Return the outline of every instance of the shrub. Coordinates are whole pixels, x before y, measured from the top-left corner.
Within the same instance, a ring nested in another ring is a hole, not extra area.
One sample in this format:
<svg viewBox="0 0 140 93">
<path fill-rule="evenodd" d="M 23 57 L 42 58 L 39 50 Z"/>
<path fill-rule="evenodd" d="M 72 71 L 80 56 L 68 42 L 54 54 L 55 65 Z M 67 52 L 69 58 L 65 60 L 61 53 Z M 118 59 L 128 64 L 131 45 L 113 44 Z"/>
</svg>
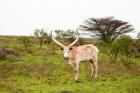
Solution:
<svg viewBox="0 0 140 93">
<path fill-rule="evenodd" d="M 124 56 L 128 58 L 129 57 L 131 53 L 129 52 L 131 52 L 132 44 L 132 40 L 130 36 L 126 35 L 122 35 L 120 38 L 112 43 L 108 43 L 100 42 L 103 44 L 100 44 L 101 48 L 101 52 L 102 52 L 108 55 L 111 61 L 111 63 L 115 63 L 117 60 L 119 56 Z"/>
<path fill-rule="evenodd" d="M 129 56 L 130 53 L 132 48 L 132 38 L 128 35 L 122 35 L 119 39 L 117 43 L 120 48 L 121 53 L 127 56 Z"/>
<path fill-rule="evenodd" d="M 24 49 L 29 53 L 33 52 L 32 51 L 31 48 L 32 50 L 31 45 L 32 47 L 32 42 L 30 38 L 31 37 L 24 36 L 22 36 L 17 39 L 22 46 L 23 50 Z"/>
</svg>

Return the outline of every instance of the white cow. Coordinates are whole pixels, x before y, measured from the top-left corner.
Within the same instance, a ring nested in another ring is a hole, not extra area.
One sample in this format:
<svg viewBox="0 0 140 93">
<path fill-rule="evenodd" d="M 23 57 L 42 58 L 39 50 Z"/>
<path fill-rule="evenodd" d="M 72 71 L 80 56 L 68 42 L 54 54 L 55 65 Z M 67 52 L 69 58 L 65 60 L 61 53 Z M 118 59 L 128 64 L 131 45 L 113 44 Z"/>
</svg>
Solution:
<svg viewBox="0 0 140 93">
<path fill-rule="evenodd" d="M 90 61 L 91 65 L 91 71 L 92 69 L 91 74 L 92 77 L 94 72 L 95 73 L 94 77 L 95 79 L 97 78 L 98 66 L 98 53 L 99 51 L 97 47 L 93 45 L 84 45 L 75 47 L 71 47 L 79 40 L 79 36 L 77 36 L 76 40 L 69 45 L 67 46 L 64 45 L 58 41 L 53 37 L 52 38 L 53 41 L 57 44 L 62 47 L 64 53 L 64 57 L 68 62 L 74 69 L 75 75 L 74 79 L 77 80 L 78 80 L 78 76 L 79 66 L 80 61 Z"/>
</svg>

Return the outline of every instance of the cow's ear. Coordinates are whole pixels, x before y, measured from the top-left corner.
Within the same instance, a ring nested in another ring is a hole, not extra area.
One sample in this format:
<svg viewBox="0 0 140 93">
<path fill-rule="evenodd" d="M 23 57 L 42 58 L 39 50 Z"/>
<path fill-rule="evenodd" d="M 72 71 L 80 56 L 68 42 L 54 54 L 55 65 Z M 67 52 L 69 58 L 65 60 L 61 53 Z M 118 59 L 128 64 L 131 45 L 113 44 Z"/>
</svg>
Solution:
<svg viewBox="0 0 140 93">
<path fill-rule="evenodd" d="M 62 50 L 63 50 L 63 48 L 59 48 Z"/>
<path fill-rule="evenodd" d="M 72 50 L 72 48 L 68 49 L 71 50 Z"/>
</svg>

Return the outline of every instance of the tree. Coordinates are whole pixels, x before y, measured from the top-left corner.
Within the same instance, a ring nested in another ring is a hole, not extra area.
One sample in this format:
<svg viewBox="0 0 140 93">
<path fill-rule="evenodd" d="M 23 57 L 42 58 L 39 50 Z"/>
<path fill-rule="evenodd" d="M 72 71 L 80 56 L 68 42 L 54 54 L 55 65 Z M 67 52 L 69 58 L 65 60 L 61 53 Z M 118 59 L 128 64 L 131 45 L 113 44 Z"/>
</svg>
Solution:
<svg viewBox="0 0 140 93">
<path fill-rule="evenodd" d="M 140 46 L 139 48 L 140 44 L 140 31 L 137 36 L 138 40 L 137 38 L 136 45 L 135 44 L 137 51 L 138 52 L 140 53 Z M 139 57 L 140 57 L 140 56 L 139 55 Z"/>
<path fill-rule="evenodd" d="M 68 38 L 69 41 L 72 42 L 75 40 L 75 37 L 77 33 L 73 30 L 68 29 L 65 33 L 65 37 Z"/>
<path fill-rule="evenodd" d="M 133 25 L 129 25 L 128 22 L 126 22 L 119 20 L 115 19 L 112 17 L 106 17 L 104 18 L 90 18 L 86 20 L 85 19 L 85 23 L 84 25 L 80 25 L 80 27 L 82 30 L 89 31 L 94 33 L 101 38 L 101 39 L 107 43 L 112 43 L 116 38 L 122 34 L 130 32 L 134 30 L 132 26 Z"/>
<path fill-rule="evenodd" d="M 66 33 L 62 30 L 55 30 L 56 36 L 56 38 L 64 38 L 65 34 Z"/>
<path fill-rule="evenodd" d="M 63 39 L 65 36 L 65 32 L 62 30 L 55 30 L 56 38 L 59 39 L 60 42 L 63 42 L 65 40 Z"/>
<path fill-rule="evenodd" d="M 119 39 L 118 40 L 117 44 L 120 46 L 121 52 L 127 56 L 131 54 L 130 52 L 132 48 L 132 40 L 133 42 L 132 38 L 128 35 L 121 35 Z"/>
<path fill-rule="evenodd" d="M 44 43 L 46 44 L 50 44 L 52 40 L 51 37 L 51 33 L 46 33 L 45 37 L 44 38 Z"/>
<path fill-rule="evenodd" d="M 40 47 L 42 48 L 43 42 L 44 44 L 44 39 L 49 36 L 48 35 L 45 31 L 44 33 L 44 29 L 36 29 L 34 32 L 35 37 L 37 37 L 38 38 Z"/>
<path fill-rule="evenodd" d="M 110 49 L 109 52 L 107 52 L 111 60 L 111 63 L 115 63 L 118 58 L 118 57 L 120 53 L 120 49 L 121 51 L 120 47 L 121 49 L 120 45 L 116 44 L 117 43 L 113 43 L 107 47 L 111 48 Z"/>
<path fill-rule="evenodd" d="M 138 39 L 140 39 L 140 31 L 137 36 Z"/>
<path fill-rule="evenodd" d="M 139 52 L 140 54 L 140 32 L 138 32 L 137 37 L 137 38 L 138 39 L 134 40 L 133 44 L 134 50 L 133 48 L 133 53 L 135 53 L 139 55 L 140 57 Z"/>
<path fill-rule="evenodd" d="M 75 40 L 75 37 L 77 33 L 73 30 L 69 29 L 65 31 L 61 30 L 55 30 L 56 36 L 56 38 L 61 39 L 61 42 L 65 41 L 62 39 L 66 38 L 69 39 L 67 40 L 71 42 Z"/>
<path fill-rule="evenodd" d="M 24 50 L 25 49 L 27 52 L 31 53 L 32 52 L 31 48 L 32 44 L 31 37 L 25 36 L 21 36 L 17 38 L 17 39 L 22 46 Z"/>
</svg>

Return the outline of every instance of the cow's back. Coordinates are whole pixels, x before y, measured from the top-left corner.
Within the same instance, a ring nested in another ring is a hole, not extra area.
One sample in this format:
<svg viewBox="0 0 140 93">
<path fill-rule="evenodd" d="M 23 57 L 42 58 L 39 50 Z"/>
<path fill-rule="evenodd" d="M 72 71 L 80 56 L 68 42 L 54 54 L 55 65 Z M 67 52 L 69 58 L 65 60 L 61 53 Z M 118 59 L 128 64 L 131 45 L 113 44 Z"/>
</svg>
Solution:
<svg viewBox="0 0 140 93">
<path fill-rule="evenodd" d="M 80 61 L 84 61 L 89 60 L 96 56 L 97 56 L 99 51 L 97 47 L 93 45 L 81 45 L 83 46 L 78 46 L 76 49 L 76 53 L 78 58 Z"/>
</svg>

